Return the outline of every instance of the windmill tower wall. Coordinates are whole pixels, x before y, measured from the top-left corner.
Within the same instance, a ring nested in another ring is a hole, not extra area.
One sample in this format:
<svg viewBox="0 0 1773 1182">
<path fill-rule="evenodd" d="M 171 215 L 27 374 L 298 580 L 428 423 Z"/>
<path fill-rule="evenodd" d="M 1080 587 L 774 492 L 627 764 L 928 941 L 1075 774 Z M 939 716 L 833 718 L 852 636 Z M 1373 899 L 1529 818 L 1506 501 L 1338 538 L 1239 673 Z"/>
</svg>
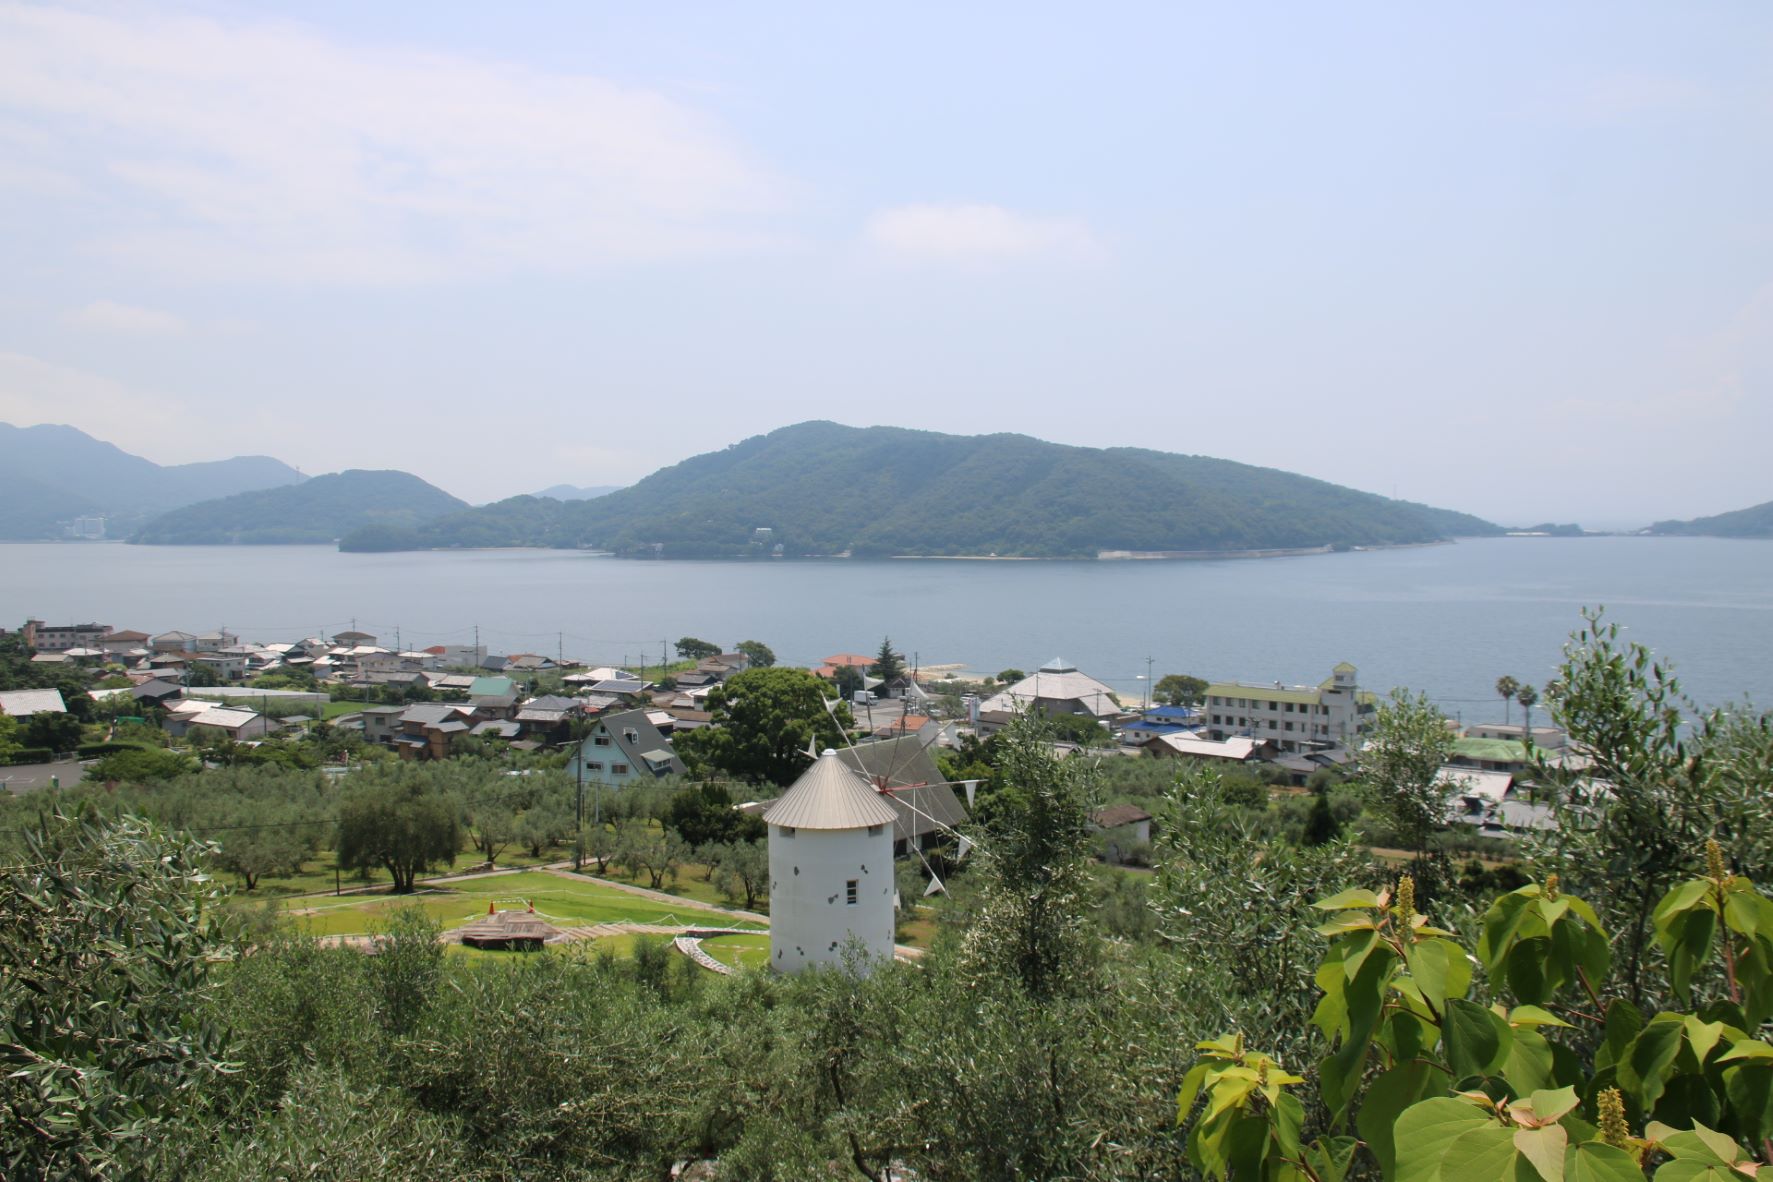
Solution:
<svg viewBox="0 0 1773 1182">
<path fill-rule="evenodd" d="M 842 963 L 847 944 L 857 940 L 868 959 L 890 959 L 893 952 L 893 827 L 897 814 L 872 786 L 828 749 L 765 813 L 770 864 L 771 946 L 770 965 L 779 972 L 795 972 L 812 965 Z"/>
<path fill-rule="evenodd" d="M 841 964 L 846 944 L 854 937 L 869 958 L 890 959 L 893 953 L 894 918 L 893 913 L 894 869 L 890 823 L 859 829 L 827 830 L 769 826 L 771 946 L 770 965 L 779 972 L 795 972 L 812 965 Z"/>
</svg>

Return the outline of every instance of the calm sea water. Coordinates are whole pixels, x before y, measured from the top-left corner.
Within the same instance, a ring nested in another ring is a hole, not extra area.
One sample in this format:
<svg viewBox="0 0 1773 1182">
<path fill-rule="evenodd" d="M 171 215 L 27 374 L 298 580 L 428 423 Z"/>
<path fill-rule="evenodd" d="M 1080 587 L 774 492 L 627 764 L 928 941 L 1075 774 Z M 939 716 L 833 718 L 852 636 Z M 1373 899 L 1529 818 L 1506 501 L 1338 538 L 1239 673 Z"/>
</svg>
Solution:
<svg viewBox="0 0 1773 1182">
<path fill-rule="evenodd" d="M 1357 664 L 1363 686 L 1419 688 L 1468 720 L 1501 718 L 1493 683 L 1503 674 L 1542 683 L 1552 677 L 1582 605 L 1604 605 L 1631 637 L 1673 661 L 1689 692 L 1706 704 L 1748 699 L 1773 707 L 1773 543 L 1703 539 L 1490 539 L 1433 547 L 1252 561 L 1111 563 L 931 561 L 784 563 L 637 562 L 542 550 L 351 555 L 322 547 L 153 547 L 64 544 L 0 545 L 0 621 L 13 628 L 29 614 L 52 622 L 97 621 L 151 632 L 227 627 L 249 640 L 275 641 L 355 626 L 409 647 L 480 639 L 495 652 L 557 652 L 600 663 L 659 659 L 661 641 L 692 634 L 723 645 L 761 639 L 786 663 L 809 664 L 832 652 L 874 652 L 884 635 L 925 664 L 957 662 L 987 673 L 1063 657 L 1137 700 L 1143 673 L 1189 672 L 1211 678 L 1316 683 L 1343 659 Z"/>
</svg>

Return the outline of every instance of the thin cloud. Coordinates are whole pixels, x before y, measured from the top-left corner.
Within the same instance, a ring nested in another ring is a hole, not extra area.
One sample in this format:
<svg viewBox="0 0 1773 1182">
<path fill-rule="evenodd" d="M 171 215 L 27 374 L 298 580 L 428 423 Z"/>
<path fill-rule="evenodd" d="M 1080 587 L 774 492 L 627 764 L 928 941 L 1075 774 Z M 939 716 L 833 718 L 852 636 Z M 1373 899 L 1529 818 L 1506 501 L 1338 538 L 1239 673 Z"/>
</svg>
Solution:
<svg viewBox="0 0 1773 1182">
<path fill-rule="evenodd" d="M 1047 261 L 1086 262 L 1101 258 L 1102 249 L 1087 224 L 1075 218 L 1030 215 L 992 204 L 908 204 L 876 213 L 865 226 L 864 241 L 875 254 L 896 261 L 917 263 L 994 264 Z"/>
<path fill-rule="evenodd" d="M 662 94 L 601 79 L 455 55 L 355 47 L 285 24 L 231 22 L 129 8 L 99 13 L 0 4 L 0 139 L 26 155 L 20 166 L 84 194 L 85 249 L 185 275 L 348 283 L 402 282 L 527 270 L 572 270 L 614 262 L 679 257 L 754 248 L 777 239 L 770 218 L 784 209 L 787 187 L 699 111 Z"/>
<path fill-rule="evenodd" d="M 169 312 L 129 305 L 109 300 L 97 300 L 69 314 L 68 320 L 77 325 L 108 332 L 139 336 L 165 336 L 182 334 L 189 327 L 182 318 Z"/>
</svg>

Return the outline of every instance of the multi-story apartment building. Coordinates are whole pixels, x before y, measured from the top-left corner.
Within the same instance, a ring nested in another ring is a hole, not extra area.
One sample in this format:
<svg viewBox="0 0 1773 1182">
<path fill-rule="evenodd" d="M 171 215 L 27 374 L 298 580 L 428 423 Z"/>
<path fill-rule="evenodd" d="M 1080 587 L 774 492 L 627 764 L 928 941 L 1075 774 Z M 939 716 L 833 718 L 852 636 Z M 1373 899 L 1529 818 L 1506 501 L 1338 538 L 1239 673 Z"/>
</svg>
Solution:
<svg viewBox="0 0 1773 1182">
<path fill-rule="evenodd" d="M 101 648 L 111 631 L 110 625 L 95 623 L 64 625 L 48 625 L 36 620 L 28 620 L 23 631 L 26 644 L 38 652 L 64 652 L 72 648 Z"/>
<path fill-rule="evenodd" d="M 1206 688 L 1203 708 L 1206 728 L 1218 737 L 1241 735 L 1274 742 L 1284 750 L 1297 751 L 1308 747 L 1350 744 L 1369 727 L 1376 707 L 1375 696 L 1356 687 L 1356 667 L 1346 662 L 1337 665 L 1329 678 L 1315 687 L 1216 681 Z"/>
</svg>

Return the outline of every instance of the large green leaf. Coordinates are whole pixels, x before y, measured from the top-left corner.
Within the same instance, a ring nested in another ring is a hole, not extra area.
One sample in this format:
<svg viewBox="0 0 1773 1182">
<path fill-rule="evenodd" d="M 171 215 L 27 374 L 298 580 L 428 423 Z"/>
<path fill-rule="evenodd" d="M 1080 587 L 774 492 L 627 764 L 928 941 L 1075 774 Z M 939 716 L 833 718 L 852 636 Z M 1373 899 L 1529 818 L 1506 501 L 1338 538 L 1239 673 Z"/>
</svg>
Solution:
<svg viewBox="0 0 1773 1182">
<path fill-rule="evenodd" d="M 1393 1130 L 1394 1144 L 1404 1146 L 1404 1152 L 1398 1156 L 1391 1182 L 1440 1182 L 1442 1161 L 1451 1147 L 1466 1133 L 1488 1127 L 1508 1138 L 1508 1131 L 1494 1121 L 1488 1113 L 1467 1101 L 1446 1097 L 1424 1100 L 1406 1110 L 1398 1119 Z"/>
<path fill-rule="evenodd" d="M 1451 999 L 1448 1003 L 1443 1025 L 1443 1040 L 1454 1079 L 1491 1075 L 1500 1067 L 1514 1041 L 1513 1032 L 1504 1020 L 1486 1008 L 1462 999 Z"/>
<path fill-rule="evenodd" d="M 1463 998 L 1469 987 L 1473 971 L 1464 950 L 1450 940 L 1434 938 L 1406 946 L 1408 968 L 1425 1000 L 1436 1012 L 1442 1011 L 1448 998 Z"/>
<path fill-rule="evenodd" d="M 1555 1069 L 1555 1057 L 1551 1045 L 1537 1030 L 1519 1029 L 1514 1031 L 1502 1065 L 1502 1073 L 1516 1095 L 1553 1087 L 1558 1082 Z"/>
<path fill-rule="evenodd" d="M 1410 1060 L 1380 1075 L 1368 1088 L 1356 1118 L 1357 1128 L 1387 1178 L 1394 1174 L 1396 1167 L 1394 1131 L 1400 1116 L 1413 1105 L 1432 1097 L 1444 1097 L 1451 1081 L 1445 1072 L 1433 1064 L 1419 1060 Z"/>
<path fill-rule="evenodd" d="M 1635 1157 L 1627 1151 L 1600 1141 L 1589 1141 L 1570 1148 L 1565 1160 L 1565 1182 L 1643 1182 L 1643 1172 Z"/>
<path fill-rule="evenodd" d="M 1554 1124 L 1534 1129 L 1518 1128 L 1513 1131 L 1513 1147 L 1533 1168 L 1545 1182 L 1563 1182 L 1568 1138 L 1565 1128 Z"/>
<path fill-rule="evenodd" d="M 1520 1152 L 1515 1145 L 1515 1131 L 1492 1123 L 1463 1133 L 1450 1144 L 1441 1162 L 1440 1182 L 1531 1182 L 1531 1178 L 1519 1179 Z"/>
<path fill-rule="evenodd" d="M 1639 1032 L 1617 1064 L 1619 1084 L 1635 1095 L 1646 1110 L 1654 1109 L 1663 1092 L 1682 1044 L 1684 1033 L 1683 1023 L 1677 1015 L 1659 1015 Z"/>
</svg>

